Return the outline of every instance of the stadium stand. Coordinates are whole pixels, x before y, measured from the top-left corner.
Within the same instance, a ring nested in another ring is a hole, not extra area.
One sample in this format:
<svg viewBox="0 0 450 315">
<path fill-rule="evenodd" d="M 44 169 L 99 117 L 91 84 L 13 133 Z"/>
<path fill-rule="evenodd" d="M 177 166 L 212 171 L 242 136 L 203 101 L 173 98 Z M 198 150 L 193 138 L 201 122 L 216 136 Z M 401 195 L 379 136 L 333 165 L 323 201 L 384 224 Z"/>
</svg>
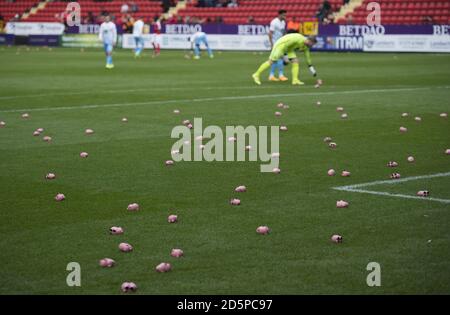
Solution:
<svg viewBox="0 0 450 315">
<path fill-rule="evenodd" d="M 2 18 L 6 21 L 13 19 L 17 14 L 19 18 L 22 16 L 23 12 L 24 13 L 31 9 L 32 7 L 37 5 L 40 2 L 36 0 L 30 0 L 14 1 L 14 2 L 6 0 L 1 0 L 0 3 L 0 15 L 4 17 Z"/>
<path fill-rule="evenodd" d="M 179 11 L 178 15 L 185 19 L 187 17 L 214 22 L 220 19 L 225 23 L 236 24 L 246 24 L 250 16 L 252 16 L 256 24 L 268 24 L 276 16 L 278 10 L 283 9 L 288 10 L 288 18 L 294 16 L 302 21 L 312 21 L 316 20 L 316 13 L 324 0 L 280 0 L 276 1 L 268 0 L 240 0 L 237 7 L 198 7 L 198 1 L 191 1 L 186 8 Z M 337 11 L 344 2 L 341 0 L 328 0 L 332 7 L 333 11 Z"/>
<path fill-rule="evenodd" d="M 238 24 L 268 24 L 274 17 L 279 9 L 284 9 L 288 11 L 288 18 L 295 17 L 302 22 L 317 20 L 316 15 L 324 0 L 237 0 L 238 7 L 208 7 L 200 6 L 202 0 L 189 0 L 184 7 L 177 11 L 175 16 L 169 19 L 173 22 L 182 22 L 195 23 L 202 22 Z M 397 24 L 401 25 L 424 24 L 450 24 L 450 0 L 432 0 L 428 1 L 416 0 L 378 0 L 381 6 L 382 14 L 382 24 Z M 0 0 L 0 14 L 6 22 L 18 15 L 22 21 L 33 22 L 51 22 L 60 21 L 68 1 L 57 1 L 15 0 Z M 133 1 L 119 0 L 102 1 L 94 0 L 80 0 L 83 20 L 90 16 L 98 16 L 103 12 L 108 12 L 117 17 L 121 16 L 121 7 L 123 3 Z M 335 22 L 341 24 L 366 24 L 366 17 L 368 13 L 365 6 L 373 0 L 354 0 L 350 1 L 357 4 L 355 8 L 343 16 L 339 16 Z M 139 8 L 138 12 L 146 17 L 160 16 L 163 12 L 163 4 L 168 1 L 156 0 L 135 0 L 134 2 Z M 327 0 L 331 5 L 333 12 L 338 12 L 344 4 L 344 0 Z M 173 7 L 178 1 L 169 1 Z M 29 12 L 32 7 L 36 8 L 39 3 L 40 7 Z"/>
<path fill-rule="evenodd" d="M 379 0 L 375 2 L 380 3 L 381 9 L 381 24 L 402 25 L 433 24 L 450 24 L 450 0 L 434 0 L 430 1 L 414 0 Z M 367 9 L 366 11 L 367 4 L 372 0 L 364 0 L 354 11 L 346 14 L 345 18 L 339 19 L 337 22 L 341 24 L 347 24 L 351 18 L 353 24 L 366 24 Z"/>
<path fill-rule="evenodd" d="M 121 10 L 122 4 L 128 1 L 123 0 L 105 1 L 82 0 L 77 2 L 81 5 L 82 20 L 86 19 L 90 14 L 95 17 L 96 17 L 105 12 L 109 13 L 116 17 L 120 17 L 122 15 Z M 64 12 L 67 5 L 67 1 L 53 1 L 47 3 L 44 9 L 38 10 L 35 14 L 31 14 L 26 20 L 28 22 L 58 21 L 62 13 Z M 153 17 L 162 13 L 162 6 L 161 1 L 137 0 L 128 2 L 134 2 L 138 9 L 137 13 L 132 12 L 130 7 L 129 14 L 134 14 L 143 15 L 147 17 Z"/>
</svg>

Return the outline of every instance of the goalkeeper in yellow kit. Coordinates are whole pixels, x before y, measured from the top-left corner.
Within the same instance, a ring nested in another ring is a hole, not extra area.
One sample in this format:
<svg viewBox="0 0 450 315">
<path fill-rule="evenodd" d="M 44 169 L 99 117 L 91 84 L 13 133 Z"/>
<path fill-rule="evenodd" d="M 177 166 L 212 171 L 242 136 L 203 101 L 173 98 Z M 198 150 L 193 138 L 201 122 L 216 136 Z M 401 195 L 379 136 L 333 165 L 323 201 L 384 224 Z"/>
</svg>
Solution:
<svg viewBox="0 0 450 315">
<path fill-rule="evenodd" d="M 297 33 L 291 33 L 284 36 L 277 40 L 272 50 L 268 61 L 264 62 L 252 76 L 254 81 L 257 85 L 261 85 L 260 74 L 271 66 L 275 62 L 281 58 L 284 59 L 285 64 L 292 63 L 292 85 L 303 85 L 305 84 L 298 79 L 299 69 L 299 62 L 296 53 L 297 50 L 305 52 L 305 57 L 310 71 L 315 77 L 317 74 L 312 64 L 310 54 L 310 48 L 318 42 L 315 36 L 306 37 Z"/>
</svg>

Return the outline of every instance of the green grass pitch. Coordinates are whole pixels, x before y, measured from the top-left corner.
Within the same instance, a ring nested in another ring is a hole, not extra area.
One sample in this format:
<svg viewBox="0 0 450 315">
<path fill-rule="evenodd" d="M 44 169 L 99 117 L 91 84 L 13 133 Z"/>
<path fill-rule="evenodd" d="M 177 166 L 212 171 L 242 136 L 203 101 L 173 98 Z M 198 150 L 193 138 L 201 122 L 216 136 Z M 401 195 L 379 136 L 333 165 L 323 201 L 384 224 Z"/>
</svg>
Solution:
<svg viewBox="0 0 450 315">
<path fill-rule="evenodd" d="M 317 90 L 305 64 L 301 64 L 300 77 L 307 85 L 293 88 L 289 83 L 268 82 L 265 73 L 261 87 L 253 85 L 251 75 L 268 54 L 236 52 L 216 52 L 215 59 L 187 60 L 181 51 L 164 51 L 159 58 L 152 59 L 148 53 L 136 61 L 129 50 L 114 51 L 115 70 L 105 70 L 103 52 L 99 50 L 15 48 L 2 47 L 0 51 L 0 120 L 7 123 L 0 131 L 0 294 L 119 294 L 122 281 L 133 281 L 139 286 L 137 294 L 450 294 L 450 203 L 332 190 L 332 187 L 389 179 L 391 173 L 398 172 L 404 177 L 450 172 L 450 157 L 443 153 L 450 145 L 450 123 L 440 113 L 450 111 L 450 54 L 428 54 L 312 53 L 312 59 L 325 85 Z M 203 125 L 288 125 L 289 131 L 280 134 L 280 175 L 259 172 L 260 162 L 179 162 L 172 167 L 163 165 L 175 140 L 170 138 L 171 129 L 183 120 L 203 117 Z M 432 197 L 450 200 L 449 176 L 370 187 L 393 194 L 414 195 L 418 190 L 429 189 Z M 368 262 L 378 262 L 381 266 L 381 287 L 368 287 L 366 282 Z M 81 287 L 68 287 L 66 266 L 70 261 L 81 264 Z M 173 272 L 161 274 L 154 271 L 155 266 L 164 260 L 173 264 Z M 102 270 L 97 261 L 104 257 L 114 258 L 118 264 L 113 268 Z M 351 170 L 351 177 L 327 176 L 328 168 Z M 48 144 L 31 133 L 40 126 L 53 140 Z M 119 253 L 117 246 L 123 240 L 135 246 L 132 253 Z M 115 225 L 125 227 L 124 236 L 110 236 L 107 229 Z M 279 101 L 290 105 L 280 118 L 273 116 Z M 271 235 L 261 236 L 254 231 L 260 225 L 268 225 L 272 230 Z M 177 259 L 169 256 L 172 248 L 183 248 L 186 257 Z M 339 147 L 331 151 L 323 141 L 324 136 L 331 136 Z M 132 214 L 125 209 L 131 202 L 139 202 L 141 210 Z M 334 245 L 329 239 L 336 232 L 344 237 L 344 243 Z M 349 200 L 349 209 L 336 209 L 338 199 Z M 228 202 L 233 196 L 242 199 L 242 206 L 232 207 Z M 172 212 L 179 216 L 178 224 L 168 224 L 167 217 Z M 237 194 L 232 190 L 239 185 L 247 185 L 247 193 Z M 345 121 L 335 109 L 342 105 L 349 116 Z M 52 199 L 59 191 L 67 196 L 61 204 Z M 57 178 L 51 182 L 44 179 L 47 172 L 56 172 Z M 385 166 L 392 159 L 400 164 L 396 170 Z M 86 127 L 96 130 L 90 137 L 84 134 Z M 87 160 L 79 157 L 81 150 L 89 153 Z M 409 155 L 415 156 L 416 163 L 406 163 Z M 408 128 L 408 133 L 399 133 L 400 125 Z M 422 123 L 414 122 L 414 116 L 422 116 Z M 20 117 L 25 111 L 31 115 L 27 120 Z M 173 109 L 181 109 L 181 115 L 173 115 Z M 411 113 L 407 119 L 400 116 L 403 112 Z M 121 117 L 128 117 L 128 123 L 121 123 Z"/>
</svg>

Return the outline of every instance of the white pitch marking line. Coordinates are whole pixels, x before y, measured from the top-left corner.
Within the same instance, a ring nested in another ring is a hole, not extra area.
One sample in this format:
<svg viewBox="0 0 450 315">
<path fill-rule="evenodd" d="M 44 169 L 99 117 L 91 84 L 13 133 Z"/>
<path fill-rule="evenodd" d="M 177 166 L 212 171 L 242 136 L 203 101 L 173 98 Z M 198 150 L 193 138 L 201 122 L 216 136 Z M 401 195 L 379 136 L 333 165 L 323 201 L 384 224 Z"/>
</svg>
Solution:
<svg viewBox="0 0 450 315">
<path fill-rule="evenodd" d="M 416 180 L 433 178 L 450 176 L 450 172 L 446 172 L 444 173 L 440 173 L 428 175 L 416 176 L 395 180 L 385 180 L 344 186 L 333 187 L 332 189 L 337 190 L 343 191 L 363 193 L 393 197 L 397 197 L 409 199 L 427 200 L 450 204 L 450 199 L 445 199 L 429 197 L 424 197 L 408 195 L 400 194 L 395 194 L 387 192 L 374 191 L 362 189 L 359 188 L 377 185 L 388 184 L 394 184 Z"/>
<path fill-rule="evenodd" d="M 268 85 L 270 86 L 263 86 L 259 87 L 251 86 L 229 87 L 197 87 L 193 86 L 179 87 L 154 87 L 134 89 L 123 89 L 109 90 L 97 91 L 96 94 L 115 94 L 119 93 L 142 92 L 162 91 L 175 90 L 188 90 L 192 89 L 199 90 L 226 90 L 228 89 L 237 90 L 256 89 L 254 88 L 263 89 L 274 89 L 279 87 Z M 20 95 L 0 96 L 0 100 L 6 100 L 22 98 L 34 98 L 47 97 L 60 96 L 81 95 L 92 94 L 92 91 L 72 91 L 74 92 L 60 93 L 46 93 L 42 94 Z M 421 89 L 429 89 L 432 87 L 426 87 L 422 88 L 398 88 L 401 89 L 414 89 L 412 90 Z M 449 86 L 439 86 L 435 88 L 449 88 Z M 328 93 L 327 91 L 322 93 Z"/>
<path fill-rule="evenodd" d="M 230 90 L 228 89 L 237 90 L 253 89 L 256 87 L 202 87 L 191 86 L 187 87 L 154 87 L 135 89 L 128 89 L 110 90 L 98 91 L 94 94 L 115 94 L 119 93 L 142 92 L 166 91 L 191 90 L 193 89 L 198 90 Z M 0 96 L 0 100 L 8 100 L 22 98 L 36 98 L 45 97 L 62 96 L 81 95 L 85 95 L 92 94 L 92 91 L 77 91 L 79 92 L 55 93 L 39 94 L 7 96 Z M 274 89 L 279 87 L 271 86 L 265 86 L 264 89 Z"/>
<path fill-rule="evenodd" d="M 415 176 L 398 179 L 386 180 L 376 181 L 365 183 L 350 185 L 346 186 L 334 187 L 335 188 L 354 188 L 371 186 L 375 185 L 388 184 L 393 184 L 411 181 L 415 180 L 432 178 L 439 177 L 443 177 L 450 176 L 450 172 L 446 172 L 444 173 L 440 173 L 428 175 Z"/>
<path fill-rule="evenodd" d="M 373 191 L 361 189 L 338 189 L 341 190 L 351 192 L 365 193 L 368 194 L 379 195 L 391 197 L 396 197 L 410 199 L 426 200 L 433 201 L 450 204 L 450 200 L 430 197 L 423 197 L 410 195 L 398 194 L 394 194 L 386 192 Z"/>
<path fill-rule="evenodd" d="M 60 107 L 31 108 L 29 109 L 20 109 L 0 110 L 1 113 L 32 111 L 47 111 L 68 110 L 89 109 L 113 107 L 138 106 L 145 105 L 170 104 L 177 103 L 200 102 L 217 101 L 238 100 L 268 98 L 291 97 L 309 96 L 332 95 L 353 94 L 357 94 L 387 92 L 418 91 L 416 90 L 428 90 L 433 89 L 433 87 L 428 87 L 424 88 L 409 88 L 387 89 L 360 90 L 340 91 L 319 92 L 307 93 L 297 93 L 275 94 L 264 94 L 241 96 L 230 96 L 224 97 L 204 98 L 171 100 L 128 103 L 104 104 L 98 104 L 74 106 Z M 441 86 L 436 88 L 450 88 L 450 86 Z"/>
</svg>

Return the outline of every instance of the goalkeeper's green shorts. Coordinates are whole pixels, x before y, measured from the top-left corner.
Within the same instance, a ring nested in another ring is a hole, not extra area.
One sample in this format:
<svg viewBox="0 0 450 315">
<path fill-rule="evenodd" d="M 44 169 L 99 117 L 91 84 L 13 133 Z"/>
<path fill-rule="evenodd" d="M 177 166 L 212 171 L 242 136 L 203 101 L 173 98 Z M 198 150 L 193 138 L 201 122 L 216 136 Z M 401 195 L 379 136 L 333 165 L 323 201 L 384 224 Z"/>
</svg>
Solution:
<svg viewBox="0 0 450 315">
<path fill-rule="evenodd" d="M 286 53 L 288 57 L 290 59 L 296 58 L 297 57 L 295 51 L 293 50 L 287 50 L 284 44 L 280 44 L 280 45 L 275 44 L 271 52 L 269 59 L 273 61 L 276 61 L 282 58 Z"/>
</svg>

